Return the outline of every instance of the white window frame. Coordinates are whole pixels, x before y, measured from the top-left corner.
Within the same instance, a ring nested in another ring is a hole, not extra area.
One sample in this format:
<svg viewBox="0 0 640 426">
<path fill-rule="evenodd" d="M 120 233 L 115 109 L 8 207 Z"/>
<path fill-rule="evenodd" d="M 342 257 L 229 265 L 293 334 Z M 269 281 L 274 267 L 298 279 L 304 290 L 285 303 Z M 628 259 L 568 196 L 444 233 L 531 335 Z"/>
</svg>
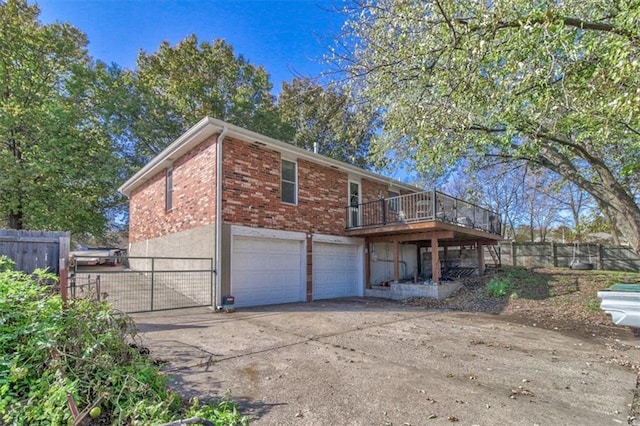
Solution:
<svg viewBox="0 0 640 426">
<path fill-rule="evenodd" d="M 297 161 L 292 160 L 284 158 L 281 158 L 280 180 L 281 180 L 280 194 L 281 202 L 285 204 L 292 205 L 297 205 L 298 199 L 298 168 Z M 284 179 L 282 175 L 283 167 L 285 162 L 294 164 L 294 181 L 289 181 Z M 285 183 L 288 184 L 293 184 L 294 188 L 293 195 L 294 200 L 291 202 L 283 199 L 284 194 L 283 187 Z"/>
<path fill-rule="evenodd" d="M 361 181 L 352 179 L 348 179 L 348 185 L 347 190 L 349 211 L 348 218 L 348 223 L 350 227 L 360 226 L 362 222 L 362 213 L 360 207 L 362 203 L 362 188 Z M 353 203 L 351 197 L 352 199 L 351 185 L 356 183 L 358 190 L 358 198 L 357 203 Z"/>
</svg>

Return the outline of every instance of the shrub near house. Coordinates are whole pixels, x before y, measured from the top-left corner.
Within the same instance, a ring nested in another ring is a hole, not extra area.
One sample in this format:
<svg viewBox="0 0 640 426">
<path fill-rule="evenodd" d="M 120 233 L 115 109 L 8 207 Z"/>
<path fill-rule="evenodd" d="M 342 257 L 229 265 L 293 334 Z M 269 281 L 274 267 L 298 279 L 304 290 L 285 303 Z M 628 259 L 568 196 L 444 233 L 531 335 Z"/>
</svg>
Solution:
<svg viewBox="0 0 640 426">
<path fill-rule="evenodd" d="M 192 416 L 206 417 L 224 424 L 241 424 L 245 421 L 228 401 L 202 406 L 197 401 L 186 409 L 180 396 L 167 388 L 167 378 L 151 360 L 132 349 L 127 340 L 135 337 L 135 327 L 128 317 L 115 314 L 108 304 L 82 300 L 69 301 L 64 308 L 60 296 L 50 296 L 50 288 L 41 282 L 55 277 L 39 272 L 33 277 L 12 270 L 10 261 L 0 258 L 0 424 L 70 424 L 72 417 L 66 396 L 71 396 L 80 410 L 97 402 L 98 409 L 92 413 L 100 418 L 101 424 L 159 423 Z"/>
</svg>

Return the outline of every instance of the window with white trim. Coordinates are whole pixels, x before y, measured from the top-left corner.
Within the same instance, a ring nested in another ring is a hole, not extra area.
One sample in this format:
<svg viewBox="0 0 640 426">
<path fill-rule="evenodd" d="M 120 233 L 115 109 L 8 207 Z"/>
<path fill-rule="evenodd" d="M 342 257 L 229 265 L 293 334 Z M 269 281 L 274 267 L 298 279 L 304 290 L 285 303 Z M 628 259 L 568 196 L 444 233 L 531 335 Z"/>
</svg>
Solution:
<svg viewBox="0 0 640 426">
<path fill-rule="evenodd" d="M 297 166 L 296 162 L 283 159 L 281 161 L 281 201 L 290 204 L 297 204 Z"/>
<path fill-rule="evenodd" d="M 169 167 L 166 171 L 165 176 L 165 207 L 166 211 L 172 211 L 172 205 L 173 183 L 173 167 Z"/>
</svg>

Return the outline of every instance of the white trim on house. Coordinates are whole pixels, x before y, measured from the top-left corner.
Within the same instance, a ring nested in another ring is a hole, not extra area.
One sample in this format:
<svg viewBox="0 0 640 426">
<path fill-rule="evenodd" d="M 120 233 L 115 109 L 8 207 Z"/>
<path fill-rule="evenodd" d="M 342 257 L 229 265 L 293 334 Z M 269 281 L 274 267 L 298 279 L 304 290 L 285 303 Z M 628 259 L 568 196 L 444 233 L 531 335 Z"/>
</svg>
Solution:
<svg viewBox="0 0 640 426">
<path fill-rule="evenodd" d="M 348 237 L 340 236 L 324 234 L 313 234 L 313 242 L 331 243 L 338 244 L 349 244 L 360 245 L 364 244 L 364 238 Z"/>
<path fill-rule="evenodd" d="M 302 232 L 280 230 L 274 229 L 249 227 L 238 225 L 231 225 L 231 236 L 243 236 L 265 238 L 270 238 L 306 241 L 306 233 Z"/>
<path fill-rule="evenodd" d="M 421 188 L 403 183 L 392 179 L 328 157 L 308 151 L 298 147 L 225 122 L 217 119 L 205 117 L 178 138 L 123 184 L 119 187 L 118 191 L 128 196 L 137 188 L 157 173 L 161 169 L 166 168 L 166 161 L 174 161 L 213 135 L 221 133 L 226 128 L 228 138 L 236 138 L 250 143 L 257 142 L 263 144 L 267 147 L 279 152 L 287 159 L 294 157 L 337 169 L 348 173 L 351 179 L 354 175 L 401 188 L 410 191 L 422 191 Z"/>
<path fill-rule="evenodd" d="M 298 164 L 297 160 L 289 160 L 285 158 L 280 158 L 280 199 L 282 203 L 290 205 L 297 206 L 298 204 Z M 293 180 L 287 180 L 283 177 L 284 169 L 283 171 L 285 162 L 291 164 L 293 164 L 294 172 Z M 293 185 L 293 201 L 284 200 L 284 185 L 285 183 Z"/>
</svg>

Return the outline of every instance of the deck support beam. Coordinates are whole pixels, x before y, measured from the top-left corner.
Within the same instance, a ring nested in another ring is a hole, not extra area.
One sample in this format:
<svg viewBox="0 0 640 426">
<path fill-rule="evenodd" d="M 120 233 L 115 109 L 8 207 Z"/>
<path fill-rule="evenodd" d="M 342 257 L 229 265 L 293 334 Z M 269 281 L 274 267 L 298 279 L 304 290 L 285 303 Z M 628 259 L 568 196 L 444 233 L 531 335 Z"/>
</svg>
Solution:
<svg viewBox="0 0 640 426">
<path fill-rule="evenodd" d="M 431 238 L 431 248 L 432 254 L 431 258 L 432 262 L 432 280 L 433 284 L 438 284 L 440 280 L 440 264 L 438 246 L 438 238 Z"/>
<path fill-rule="evenodd" d="M 484 256 L 484 246 L 482 241 L 478 241 L 477 244 L 477 249 L 478 271 L 479 275 L 481 278 L 484 274 L 485 267 Z"/>
</svg>

